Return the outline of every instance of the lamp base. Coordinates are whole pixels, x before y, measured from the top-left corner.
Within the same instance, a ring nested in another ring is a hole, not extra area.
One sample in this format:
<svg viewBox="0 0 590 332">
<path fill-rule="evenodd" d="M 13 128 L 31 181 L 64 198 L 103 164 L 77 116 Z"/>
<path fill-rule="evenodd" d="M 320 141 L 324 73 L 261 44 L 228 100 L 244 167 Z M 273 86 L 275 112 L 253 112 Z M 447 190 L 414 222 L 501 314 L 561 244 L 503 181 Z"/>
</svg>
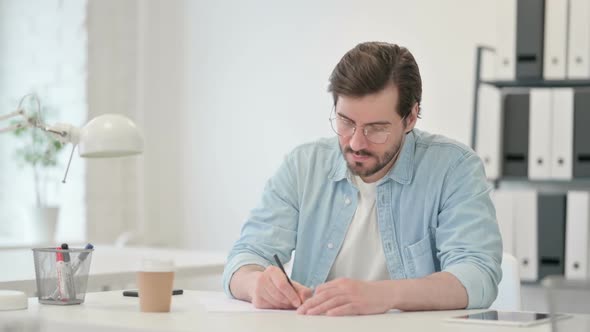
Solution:
<svg viewBox="0 0 590 332">
<path fill-rule="evenodd" d="M 0 290 L 0 311 L 17 310 L 22 310 L 28 308 L 28 301 L 27 297 L 25 293 L 20 291 L 4 290 Z"/>
</svg>

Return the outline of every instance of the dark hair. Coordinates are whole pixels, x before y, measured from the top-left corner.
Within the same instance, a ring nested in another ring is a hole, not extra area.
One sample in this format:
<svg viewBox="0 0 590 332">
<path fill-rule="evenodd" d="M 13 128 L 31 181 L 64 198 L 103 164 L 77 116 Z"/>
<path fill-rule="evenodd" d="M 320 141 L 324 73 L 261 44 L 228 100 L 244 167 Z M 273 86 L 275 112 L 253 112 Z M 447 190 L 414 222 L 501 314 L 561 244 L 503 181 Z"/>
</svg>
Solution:
<svg viewBox="0 0 590 332">
<path fill-rule="evenodd" d="M 396 110 L 403 119 L 410 113 L 415 103 L 420 107 L 422 89 L 421 79 L 418 66 L 412 54 L 406 48 L 393 44 L 381 42 L 365 42 L 358 45 L 346 53 L 334 69 L 330 77 L 328 92 L 332 93 L 335 106 L 339 95 L 355 97 L 361 97 L 381 91 L 391 83 L 398 88 L 399 96 L 399 103 Z M 418 108 L 418 115 L 420 115 L 420 108 Z"/>
</svg>

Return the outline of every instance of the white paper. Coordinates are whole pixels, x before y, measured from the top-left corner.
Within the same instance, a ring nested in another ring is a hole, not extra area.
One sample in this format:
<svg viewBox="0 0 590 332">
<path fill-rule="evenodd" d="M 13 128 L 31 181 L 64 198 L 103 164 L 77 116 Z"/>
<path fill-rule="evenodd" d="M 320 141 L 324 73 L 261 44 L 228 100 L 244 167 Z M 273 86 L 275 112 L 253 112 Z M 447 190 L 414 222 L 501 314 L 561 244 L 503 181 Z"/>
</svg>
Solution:
<svg viewBox="0 0 590 332">
<path fill-rule="evenodd" d="M 251 303 L 244 301 L 232 299 L 228 298 L 224 293 L 211 293 L 203 296 L 199 296 L 199 303 L 206 307 L 207 312 L 266 312 L 264 311 L 273 312 L 290 312 L 295 313 L 295 310 L 261 309 L 255 308 Z"/>
<path fill-rule="evenodd" d="M 198 300 L 200 304 L 204 306 L 207 312 L 219 312 L 217 313 L 227 312 L 279 312 L 295 314 L 297 310 L 293 309 L 292 310 L 270 309 L 257 309 L 249 302 L 238 300 L 228 298 L 224 293 L 218 292 L 210 292 L 199 296 Z M 398 313 L 402 311 L 393 309 L 386 313 Z"/>
</svg>

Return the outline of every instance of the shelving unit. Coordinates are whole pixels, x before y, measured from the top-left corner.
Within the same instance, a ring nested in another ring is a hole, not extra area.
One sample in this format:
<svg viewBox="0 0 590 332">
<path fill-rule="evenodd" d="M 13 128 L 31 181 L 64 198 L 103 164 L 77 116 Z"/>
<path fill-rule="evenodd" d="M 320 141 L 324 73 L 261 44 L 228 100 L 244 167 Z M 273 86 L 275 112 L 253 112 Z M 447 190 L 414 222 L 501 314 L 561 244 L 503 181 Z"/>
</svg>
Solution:
<svg viewBox="0 0 590 332">
<path fill-rule="evenodd" d="M 483 52 L 494 52 L 494 48 L 487 46 L 478 46 L 476 50 L 476 61 L 473 100 L 473 112 L 472 127 L 471 146 L 476 152 L 477 128 L 477 123 L 479 111 L 478 109 L 479 93 L 480 86 L 484 84 L 493 86 L 499 89 L 508 88 L 551 88 L 566 87 L 575 88 L 590 87 L 590 79 L 542 80 L 483 80 L 481 77 Z"/>
<path fill-rule="evenodd" d="M 530 141 L 527 152 L 518 159 L 526 171 L 523 176 L 506 176 L 503 172 L 509 156 L 508 152 L 503 151 L 506 129 L 500 126 L 498 145 L 498 176 L 490 179 L 495 189 L 495 203 L 498 210 L 500 205 L 505 211 L 498 211 L 498 218 L 505 243 L 505 250 L 515 255 L 519 261 L 522 281 L 536 283 L 545 276 L 553 274 L 566 274 L 567 269 L 588 269 L 590 252 L 586 254 L 585 261 L 568 261 L 566 251 L 589 249 L 590 235 L 588 221 L 581 223 L 576 219 L 576 227 L 582 226 L 578 233 L 573 235 L 577 244 L 566 243 L 569 233 L 577 233 L 577 229 L 567 229 L 573 227 L 571 215 L 584 216 L 584 211 L 577 211 L 568 205 L 568 193 L 572 191 L 590 192 L 590 176 L 574 177 L 574 152 L 572 144 L 571 168 L 572 177 L 561 179 L 531 179 L 529 164 L 533 162 Z M 478 125 L 481 117 L 480 102 L 480 90 L 482 86 L 489 86 L 499 90 L 499 125 L 504 126 L 504 113 L 512 110 L 507 105 L 507 95 L 518 95 L 528 103 L 527 116 L 531 117 L 533 107 L 530 98 L 531 89 L 572 88 L 576 91 L 590 89 L 590 79 L 544 80 L 540 79 L 492 80 L 482 80 L 483 60 L 484 52 L 494 52 L 493 47 L 479 46 L 476 51 L 476 63 L 473 96 L 473 110 L 471 147 L 478 152 Z M 577 274 L 584 274 L 590 276 L 590 271 L 581 271 Z M 572 110 L 575 101 L 571 101 Z M 536 117 L 543 116 L 535 112 Z M 573 128 L 570 135 L 575 135 Z M 590 132 L 590 122 L 587 128 Z M 581 241 L 587 244 L 581 245 Z"/>
</svg>

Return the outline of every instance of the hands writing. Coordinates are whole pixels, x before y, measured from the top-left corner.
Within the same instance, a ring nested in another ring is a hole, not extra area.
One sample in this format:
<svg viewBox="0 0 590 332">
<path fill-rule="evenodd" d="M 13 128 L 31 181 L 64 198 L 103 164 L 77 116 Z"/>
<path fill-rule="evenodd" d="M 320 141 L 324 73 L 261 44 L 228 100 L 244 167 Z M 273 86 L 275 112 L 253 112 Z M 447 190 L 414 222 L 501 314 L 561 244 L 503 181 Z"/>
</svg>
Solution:
<svg viewBox="0 0 590 332">
<path fill-rule="evenodd" d="M 315 291 L 292 280 L 293 288 L 289 283 L 285 275 L 280 268 L 271 265 L 264 269 L 260 267 L 256 270 L 250 270 L 244 276 L 249 280 L 247 288 L 240 288 L 247 291 L 242 298 L 251 302 L 256 308 L 265 309 L 298 309 L 296 313 L 308 315 L 328 315 L 332 316 L 343 315 L 356 315 L 384 313 L 392 308 L 390 296 L 388 295 L 386 281 L 371 282 L 343 278 L 332 280 L 317 287 Z M 236 293 L 240 290 L 236 287 Z"/>
<path fill-rule="evenodd" d="M 342 278 L 333 280 L 318 286 L 314 291 L 294 281 L 292 288 L 285 275 L 277 266 L 264 267 L 256 265 L 243 266 L 234 275 L 229 289 L 236 298 L 252 302 L 256 308 L 279 309 L 296 309 L 299 314 L 314 315 L 359 315 L 384 313 L 393 308 L 406 311 L 423 310 L 440 310 L 463 309 L 468 306 L 468 295 L 465 287 L 454 275 L 448 272 L 438 272 L 423 278 L 415 279 L 371 281 L 364 281 Z"/>
<path fill-rule="evenodd" d="M 263 271 L 256 271 L 254 286 L 250 292 L 250 298 L 252 303 L 256 308 L 271 309 L 290 309 L 299 308 L 301 304 L 312 296 L 312 290 L 292 280 L 293 288 L 289 283 L 284 273 L 277 266 L 269 266 Z"/>
<path fill-rule="evenodd" d="M 328 282 L 317 287 L 314 295 L 298 308 L 297 313 L 309 315 L 327 315 L 331 316 L 377 314 L 387 312 L 391 307 L 387 298 L 381 287 L 379 282 L 371 282 L 340 278 Z"/>
</svg>

